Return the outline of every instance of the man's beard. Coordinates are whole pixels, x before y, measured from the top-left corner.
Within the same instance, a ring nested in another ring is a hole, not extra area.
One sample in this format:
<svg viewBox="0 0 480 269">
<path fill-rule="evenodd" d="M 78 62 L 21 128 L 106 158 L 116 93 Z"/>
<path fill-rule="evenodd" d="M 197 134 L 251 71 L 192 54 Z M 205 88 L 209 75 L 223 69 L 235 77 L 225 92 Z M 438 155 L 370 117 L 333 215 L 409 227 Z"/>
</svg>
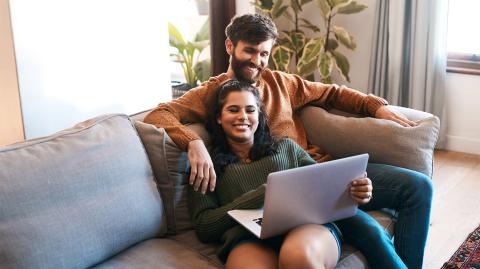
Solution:
<svg viewBox="0 0 480 269">
<path fill-rule="evenodd" d="M 244 61 L 242 61 L 237 58 L 236 59 L 235 52 L 232 56 L 231 65 L 234 72 L 236 78 L 241 81 L 245 81 L 251 84 L 255 83 L 260 79 L 261 75 L 265 68 L 264 66 L 258 66 L 252 63 L 248 60 Z M 257 71 L 256 75 L 252 77 L 247 77 L 243 72 L 244 67 L 248 67 L 255 68 Z"/>
</svg>

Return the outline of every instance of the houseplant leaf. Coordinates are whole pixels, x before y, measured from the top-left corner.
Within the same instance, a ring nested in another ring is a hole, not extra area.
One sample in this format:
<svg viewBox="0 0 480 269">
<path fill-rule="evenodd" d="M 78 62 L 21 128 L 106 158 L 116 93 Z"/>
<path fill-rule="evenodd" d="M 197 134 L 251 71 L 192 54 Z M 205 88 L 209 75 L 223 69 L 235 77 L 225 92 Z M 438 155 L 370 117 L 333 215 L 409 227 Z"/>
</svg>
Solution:
<svg viewBox="0 0 480 269">
<path fill-rule="evenodd" d="M 326 50 L 328 51 L 332 51 L 336 49 L 339 45 L 336 39 L 332 38 L 329 38 L 328 41 L 325 46 L 326 46 Z"/>
<path fill-rule="evenodd" d="M 334 8 L 338 6 L 346 3 L 350 1 L 351 0 L 329 0 L 330 5 L 331 3 L 332 8 Z"/>
<path fill-rule="evenodd" d="M 305 65 L 311 62 L 316 58 L 317 58 L 323 46 L 323 39 L 321 38 L 315 38 L 308 41 L 304 48 L 302 55 L 299 60 L 299 64 L 301 64 Z"/>
<path fill-rule="evenodd" d="M 320 7 L 322 14 L 325 19 L 329 17 L 331 10 L 331 8 L 327 0 L 316 0 L 317 5 Z"/>
<path fill-rule="evenodd" d="M 320 31 L 319 27 L 318 27 L 314 25 L 309 21 L 303 18 L 298 19 L 304 23 L 305 24 L 299 25 L 302 27 L 307 28 L 313 31 L 314 32 L 320 32 Z"/>
<path fill-rule="evenodd" d="M 196 63 L 194 67 L 194 70 L 196 74 L 198 79 L 201 83 L 209 79 L 210 75 L 210 67 L 211 65 L 210 60 L 204 60 Z"/>
<path fill-rule="evenodd" d="M 168 24 L 169 36 L 169 42 L 170 46 L 177 48 L 180 52 L 183 51 L 186 44 L 182 36 L 178 30 L 174 25 L 169 22 Z"/>
<path fill-rule="evenodd" d="M 343 14 L 351 14 L 360 12 L 367 8 L 367 6 L 363 4 L 359 4 L 355 1 L 351 1 L 351 2 L 344 6 L 339 8 L 337 12 Z"/>
<path fill-rule="evenodd" d="M 301 32 L 296 32 L 292 31 L 291 34 L 291 42 L 295 52 L 300 52 L 304 47 L 306 40 L 305 34 Z"/>
<path fill-rule="evenodd" d="M 298 66 L 297 67 L 298 74 L 303 77 L 305 77 L 311 74 L 316 70 L 318 69 L 318 57 L 314 57 L 310 62 L 299 62 Z"/>
<path fill-rule="evenodd" d="M 348 48 L 352 50 L 353 50 L 356 48 L 356 44 L 353 38 L 344 28 L 336 26 L 333 26 L 333 29 L 332 29 L 336 36 L 338 41 Z"/>
<path fill-rule="evenodd" d="M 280 12 L 282 8 L 283 0 L 276 0 L 273 4 L 272 9 L 271 7 L 271 12 L 272 16 L 274 19 L 280 16 L 281 14 L 281 12 Z M 286 10 L 284 8 L 282 12 Z"/>
<path fill-rule="evenodd" d="M 314 0 L 300 0 L 300 3 L 302 6 L 305 5 L 305 4 L 310 2 Z"/>
<path fill-rule="evenodd" d="M 300 13 L 298 12 L 302 11 L 301 4 L 300 6 L 299 0 L 290 0 L 290 5 L 294 11 L 296 13 Z"/>
<path fill-rule="evenodd" d="M 262 9 L 267 10 L 271 10 L 273 6 L 273 0 L 256 0 L 254 4 Z"/>
<path fill-rule="evenodd" d="M 209 25 L 210 20 L 208 19 L 207 19 L 202 26 L 195 36 L 194 41 L 202 41 L 207 40 L 207 42 L 210 38 L 210 23 Z"/>
<path fill-rule="evenodd" d="M 272 51 L 272 58 L 274 61 L 276 71 L 277 70 L 284 71 L 285 73 L 288 69 L 289 63 L 290 65 L 291 52 L 287 47 L 281 46 L 276 46 Z"/>
<path fill-rule="evenodd" d="M 324 53 L 320 56 L 319 67 L 319 71 L 322 78 L 326 78 L 330 76 L 332 69 L 332 61 L 331 57 L 328 53 Z"/>
<path fill-rule="evenodd" d="M 340 72 L 344 79 L 350 82 L 349 74 L 350 66 L 349 62 L 346 56 L 336 51 L 333 51 L 331 52 L 335 60 L 335 64 L 337 68 Z"/>
</svg>

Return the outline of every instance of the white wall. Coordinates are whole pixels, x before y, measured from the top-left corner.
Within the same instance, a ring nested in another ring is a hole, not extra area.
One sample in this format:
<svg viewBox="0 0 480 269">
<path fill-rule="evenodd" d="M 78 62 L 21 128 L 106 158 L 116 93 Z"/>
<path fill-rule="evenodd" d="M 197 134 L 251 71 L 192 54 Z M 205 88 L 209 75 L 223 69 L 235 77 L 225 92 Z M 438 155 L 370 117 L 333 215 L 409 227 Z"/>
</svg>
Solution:
<svg viewBox="0 0 480 269">
<path fill-rule="evenodd" d="M 480 76 L 451 73 L 447 73 L 446 90 L 447 131 L 446 148 L 450 150 L 476 154 L 480 155 L 480 107 L 479 103 L 480 97 Z"/>
<path fill-rule="evenodd" d="M 49 134 L 72 125 L 77 122 L 100 114 L 117 112 L 129 114 L 154 107 L 160 102 L 171 98 L 169 71 L 163 68 L 168 61 L 168 35 L 164 12 L 166 12 L 163 1 L 147 0 L 127 0 L 123 1 L 109 0 L 20 0 L 10 2 L 20 92 L 24 119 L 25 133 L 27 139 Z"/>
</svg>

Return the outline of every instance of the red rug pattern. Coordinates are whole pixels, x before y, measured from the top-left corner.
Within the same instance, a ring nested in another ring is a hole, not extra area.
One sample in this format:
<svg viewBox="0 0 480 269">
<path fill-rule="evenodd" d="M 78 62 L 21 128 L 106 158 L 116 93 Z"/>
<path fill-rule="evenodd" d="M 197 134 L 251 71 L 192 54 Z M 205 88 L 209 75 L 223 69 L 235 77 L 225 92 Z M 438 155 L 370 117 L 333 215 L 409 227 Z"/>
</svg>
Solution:
<svg viewBox="0 0 480 269">
<path fill-rule="evenodd" d="M 480 269 L 480 225 L 471 233 L 454 254 L 449 261 L 444 264 L 441 269 Z"/>
</svg>

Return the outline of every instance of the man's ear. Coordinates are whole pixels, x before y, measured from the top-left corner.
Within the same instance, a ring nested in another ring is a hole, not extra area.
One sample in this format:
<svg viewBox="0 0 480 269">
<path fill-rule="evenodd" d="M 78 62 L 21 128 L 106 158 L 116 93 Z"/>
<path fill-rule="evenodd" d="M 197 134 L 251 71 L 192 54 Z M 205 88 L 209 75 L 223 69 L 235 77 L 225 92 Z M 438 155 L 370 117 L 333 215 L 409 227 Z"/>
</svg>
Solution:
<svg viewBox="0 0 480 269">
<path fill-rule="evenodd" d="M 227 53 L 231 56 L 233 55 L 234 47 L 233 43 L 228 37 L 225 41 L 225 45 Z"/>
</svg>

